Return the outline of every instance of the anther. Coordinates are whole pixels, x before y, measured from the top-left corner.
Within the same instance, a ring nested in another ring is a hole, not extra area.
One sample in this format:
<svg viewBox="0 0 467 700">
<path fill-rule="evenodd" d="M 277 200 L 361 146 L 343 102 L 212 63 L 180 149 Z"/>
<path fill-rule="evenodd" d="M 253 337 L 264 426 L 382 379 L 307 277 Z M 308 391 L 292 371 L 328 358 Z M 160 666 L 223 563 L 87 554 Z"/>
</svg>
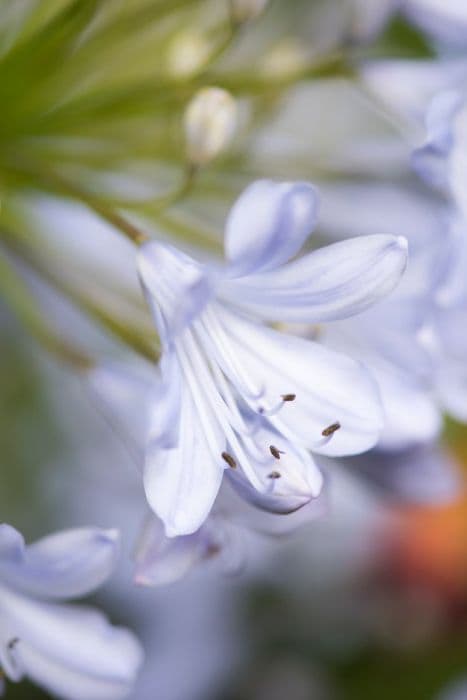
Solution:
<svg viewBox="0 0 467 700">
<path fill-rule="evenodd" d="M 228 453 L 224 451 L 221 456 L 228 465 L 233 469 L 235 469 L 237 465 L 235 459 Z"/>
<path fill-rule="evenodd" d="M 280 478 L 281 478 L 281 476 L 280 472 L 276 471 L 273 471 L 268 474 L 268 478 L 272 480 L 276 480 Z"/>
<path fill-rule="evenodd" d="M 340 423 L 336 421 L 336 422 L 323 429 L 321 434 L 325 437 L 329 437 L 333 435 L 335 432 L 341 428 L 341 424 Z"/>
<path fill-rule="evenodd" d="M 9 650 L 13 650 L 15 646 L 19 643 L 19 639 L 18 637 L 14 637 L 7 643 L 7 647 Z"/>
<path fill-rule="evenodd" d="M 283 407 L 285 403 L 294 401 L 296 397 L 296 394 L 289 393 L 280 395 L 281 400 L 275 405 L 270 408 L 266 408 L 263 406 L 258 407 L 258 412 L 262 415 L 268 416 L 272 416 L 278 413 Z"/>
<path fill-rule="evenodd" d="M 281 454 L 285 454 L 285 452 L 279 449 L 273 445 L 270 445 L 269 448 L 272 455 L 275 459 L 279 460 Z"/>
</svg>

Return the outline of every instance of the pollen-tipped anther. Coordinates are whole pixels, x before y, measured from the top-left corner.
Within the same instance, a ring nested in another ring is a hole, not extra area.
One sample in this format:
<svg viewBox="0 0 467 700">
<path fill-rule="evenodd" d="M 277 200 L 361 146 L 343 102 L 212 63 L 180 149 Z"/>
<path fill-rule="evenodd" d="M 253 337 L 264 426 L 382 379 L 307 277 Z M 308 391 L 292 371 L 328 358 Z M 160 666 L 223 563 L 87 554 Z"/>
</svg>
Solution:
<svg viewBox="0 0 467 700">
<path fill-rule="evenodd" d="M 273 471 L 268 474 L 268 478 L 272 480 L 276 480 L 280 478 L 281 478 L 281 473 L 277 471 Z"/>
<path fill-rule="evenodd" d="M 270 451 L 273 457 L 278 460 L 280 459 L 280 455 L 285 453 L 284 451 L 280 450 L 276 447 L 274 445 L 270 445 L 269 448 Z"/>
<path fill-rule="evenodd" d="M 224 451 L 221 455 L 224 460 L 229 466 L 230 468 L 235 469 L 237 465 L 235 460 L 232 455 Z"/>
<path fill-rule="evenodd" d="M 335 432 L 341 428 L 341 424 L 337 421 L 336 421 L 324 429 L 323 429 L 321 434 L 325 437 L 329 437 L 333 435 Z"/>
<path fill-rule="evenodd" d="M 280 395 L 282 400 L 271 408 L 267 409 L 263 406 L 259 407 L 258 412 L 263 415 L 270 416 L 277 414 L 281 410 L 285 403 L 294 401 L 296 397 L 296 394 L 290 393 Z"/>
</svg>

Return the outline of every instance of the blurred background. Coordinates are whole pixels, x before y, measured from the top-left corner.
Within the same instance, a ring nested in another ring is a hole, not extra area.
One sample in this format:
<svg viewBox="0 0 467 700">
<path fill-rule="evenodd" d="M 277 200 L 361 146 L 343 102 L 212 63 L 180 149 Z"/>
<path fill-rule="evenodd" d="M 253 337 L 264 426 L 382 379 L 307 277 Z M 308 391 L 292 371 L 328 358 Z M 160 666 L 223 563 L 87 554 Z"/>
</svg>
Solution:
<svg viewBox="0 0 467 700">
<path fill-rule="evenodd" d="M 94 598 L 116 622 L 132 627 L 143 639 L 148 657 L 133 700 L 362 700 L 367 699 L 467 700 L 467 428 L 446 418 L 439 446 L 427 446 L 400 464 L 346 459 L 323 465 L 330 489 L 326 514 L 286 537 L 243 532 L 244 562 L 227 575 L 212 560 L 171 586 L 145 589 L 132 584 L 132 555 L 145 513 L 143 492 L 128 446 L 108 419 L 68 355 L 75 345 L 96 357 L 118 359 L 151 354 L 157 345 L 138 285 L 130 243 L 117 232 L 129 221 L 158 237 L 213 256 L 221 251 L 223 224 L 228 209 L 245 184 L 259 176 L 312 180 L 320 188 L 323 208 L 316 240 L 324 242 L 358 234 L 384 232 L 430 238 L 446 202 L 420 183 L 410 170 L 410 152 L 416 142 L 417 123 L 384 106 L 365 75 L 386 60 L 429 62 L 445 56 L 460 62 L 466 45 L 433 33 L 400 3 L 381 0 L 273 0 L 250 21 L 236 21 L 228 2 L 196 0 L 105 0 L 0 0 L 0 247 L 18 276 L 0 283 L 0 516 L 32 540 L 57 528 L 89 524 L 122 529 L 125 559 L 117 576 Z M 226 151 L 194 173 L 185 151 L 184 112 L 191 98 L 205 85 L 221 86 L 235 97 L 239 115 L 235 138 Z M 7 685 L 6 698 L 31 700 L 48 697 L 27 682 Z"/>
</svg>

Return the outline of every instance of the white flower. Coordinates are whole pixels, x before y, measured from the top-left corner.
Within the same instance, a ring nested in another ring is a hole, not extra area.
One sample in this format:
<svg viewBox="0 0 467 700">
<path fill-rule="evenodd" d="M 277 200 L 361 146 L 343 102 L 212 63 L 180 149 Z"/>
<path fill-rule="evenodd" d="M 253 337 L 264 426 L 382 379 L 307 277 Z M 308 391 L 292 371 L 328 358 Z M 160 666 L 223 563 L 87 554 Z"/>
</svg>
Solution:
<svg viewBox="0 0 467 700">
<path fill-rule="evenodd" d="M 390 236 L 370 236 L 334 244 L 284 264 L 298 252 L 314 226 L 317 214 L 317 195 L 310 184 L 259 181 L 248 187 L 234 206 L 227 220 L 225 244 L 227 264 L 224 268 L 204 266 L 171 247 L 153 241 L 143 246 L 139 256 L 139 270 L 163 345 L 161 385 L 153 405 L 144 479 L 148 502 L 164 522 L 168 536 L 191 533 L 198 529 L 212 508 L 225 468 L 235 482 L 281 513 L 296 509 L 321 492 L 322 477 L 306 448 L 328 455 L 356 454 L 373 446 L 383 425 L 379 399 L 373 380 L 358 363 L 309 341 L 287 335 L 265 325 L 263 320 L 319 323 L 357 314 L 393 289 L 406 266 L 406 240 Z"/>
<path fill-rule="evenodd" d="M 117 532 L 89 528 L 66 531 L 45 538 L 26 547 L 20 533 L 10 526 L 0 525 L 0 665 L 9 680 L 18 681 L 25 675 L 56 696 L 68 700 L 116 700 L 127 697 L 142 661 L 142 650 L 134 636 L 128 630 L 112 627 L 98 611 L 84 607 L 74 607 L 57 601 L 87 594 L 103 583 L 114 568 L 119 547 Z"/>
</svg>

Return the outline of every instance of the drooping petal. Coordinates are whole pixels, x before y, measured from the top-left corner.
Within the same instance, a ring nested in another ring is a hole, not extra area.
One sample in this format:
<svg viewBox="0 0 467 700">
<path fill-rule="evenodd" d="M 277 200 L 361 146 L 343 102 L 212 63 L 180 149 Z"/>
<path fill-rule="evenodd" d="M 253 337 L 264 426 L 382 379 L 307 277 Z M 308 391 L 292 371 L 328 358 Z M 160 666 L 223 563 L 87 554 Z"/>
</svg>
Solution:
<svg viewBox="0 0 467 700">
<path fill-rule="evenodd" d="M 153 517 L 146 525 L 139 541 L 136 556 L 136 561 L 134 581 L 139 585 L 150 586 L 167 585 L 184 577 L 198 564 L 216 555 L 223 544 L 222 529 L 216 519 L 211 515 L 196 532 L 190 535 L 168 538 L 164 533 L 162 524 L 158 519 Z"/>
<path fill-rule="evenodd" d="M 11 589 L 0 588 L 0 611 L 3 619 L 14 632 L 14 653 L 15 661 L 25 674 L 51 692 L 66 700 L 117 700 L 127 696 L 142 661 L 142 650 L 134 635 L 125 629 L 112 627 L 104 617 L 94 609 L 39 602 L 14 593 Z"/>
<path fill-rule="evenodd" d="M 15 556 L 0 557 L 0 578 L 2 582 L 24 593 L 47 598 L 61 598 L 81 596 L 95 589 L 107 579 L 115 566 L 119 551 L 119 536 L 117 531 L 91 528 L 85 528 L 61 532 L 44 538 L 33 544 L 26 547 L 18 539 Z M 6 540 L 5 534 L 17 532 L 5 525 L 1 529 L 0 542 Z"/>
<path fill-rule="evenodd" d="M 138 270 L 149 303 L 153 312 L 158 332 L 161 338 L 162 343 L 166 345 L 193 320 L 202 309 L 212 295 L 212 281 L 207 275 L 204 267 L 191 258 L 171 246 L 152 241 L 141 246 L 138 255 Z"/>
<path fill-rule="evenodd" d="M 27 644 L 23 644 L 19 653 L 21 662 L 27 676 L 31 681 L 50 692 L 53 696 L 67 700 L 123 700 L 127 698 L 135 679 L 131 676 L 127 679 L 101 676 L 96 675 L 97 668 L 87 672 L 81 672 L 73 667 L 56 663 L 48 657 Z"/>
<path fill-rule="evenodd" d="M 151 507 L 164 523 L 167 536 L 189 535 L 200 527 L 210 512 L 221 483 L 223 471 L 222 451 L 224 450 L 225 440 L 213 416 L 204 413 L 205 424 L 199 414 L 210 410 L 203 405 L 196 407 L 186 387 L 182 394 L 180 411 L 178 444 L 170 449 L 161 449 L 158 444 L 153 450 L 149 445 L 145 466 L 144 485 L 147 498 Z"/>
<path fill-rule="evenodd" d="M 257 459 L 250 457 L 250 466 L 254 471 L 263 487 L 261 490 L 253 486 L 243 472 L 241 462 L 238 463 L 237 468 L 227 470 L 227 476 L 231 484 L 244 499 L 261 509 L 273 513 L 287 514 L 298 510 L 320 494 L 324 479 L 307 450 L 297 448 L 282 435 L 269 428 L 265 422 L 254 434 L 255 449 L 260 452 Z"/>
<path fill-rule="evenodd" d="M 281 402 L 281 395 L 292 394 L 296 396 L 295 400 L 285 403 L 279 413 L 268 418 L 278 431 L 319 453 L 333 455 L 355 454 L 367 450 L 375 444 L 383 426 L 382 408 L 376 384 L 362 365 L 341 354 L 332 351 L 313 342 L 254 324 L 235 314 L 223 309 L 220 321 L 228 331 L 232 349 L 245 370 L 263 389 L 263 396 L 256 402 L 249 401 L 254 408 L 274 406 Z M 337 422 L 341 425 L 329 439 L 323 439 L 322 431 Z"/>
<path fill-rule="evenodd" d="M 407 244 L 405 238 L 383 235 L 375 235 L 339 242 L 322 248 L 276 270 L 238 280 L 229 280 L 222 283 L 219 294 L 241 308 L 269 320 L 283 320 L 289 322 L 303 322 L 316 323 L 341 319 L 360 313 L 392 291 L 399 281 L 405 269 L 407 260 Z"/>
<path fill-rule="evenodd" d="M 240 277 L 251 273 L 273 269 L 290 259 L 297 253 L 315 226 L 318 208 L 318 200 L 316 190 L 306 182 L 278 183 L 267 180 L 261 180 L 253 183 L 242 193 L 232 208 L 227 221 L 225 237 L 225 253 L 230 266 L 229 277 Z"/>
</svg>

